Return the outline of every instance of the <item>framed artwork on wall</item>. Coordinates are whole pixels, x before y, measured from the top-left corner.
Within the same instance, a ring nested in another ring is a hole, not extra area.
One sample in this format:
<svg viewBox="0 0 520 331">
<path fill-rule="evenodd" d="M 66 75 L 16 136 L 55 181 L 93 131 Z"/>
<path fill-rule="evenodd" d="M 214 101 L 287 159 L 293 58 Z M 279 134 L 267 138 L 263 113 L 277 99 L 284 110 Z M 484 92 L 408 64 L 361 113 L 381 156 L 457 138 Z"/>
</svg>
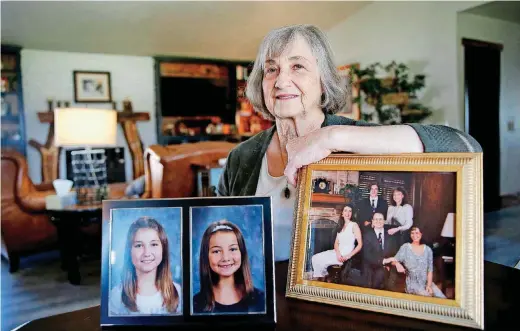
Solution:
<svg viewBox="0 0 520 331">
<path fill-rule="evenodd" d="M 73 71 L 74 95 L 75 103 L 107 103 L 112 102 L 111 87 L 111 79 L 110 72 L 92 71 Z"/>
</svg>

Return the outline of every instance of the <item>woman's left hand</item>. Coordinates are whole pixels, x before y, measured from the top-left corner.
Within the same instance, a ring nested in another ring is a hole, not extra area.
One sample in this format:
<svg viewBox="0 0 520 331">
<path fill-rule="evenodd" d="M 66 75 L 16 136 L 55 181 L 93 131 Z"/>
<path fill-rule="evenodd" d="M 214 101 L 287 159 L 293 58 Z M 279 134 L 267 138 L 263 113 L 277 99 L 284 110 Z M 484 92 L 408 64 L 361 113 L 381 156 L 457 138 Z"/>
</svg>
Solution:
<svg viewBox="0 0 520 331">
<path fill-rule="evenodd" d="M 430 294 L 428 295 L 433 295 L 433 290 L 431 286 L 432 285 L 427 285 L 426 287 L 426 291 Z"/>
<path fill-rule="evenodd" d="M 327 128 L 321 128 L 304 136 L 295 138 L 289 141 L 288 142 L 286 148 L 288 156 L 288 161 L 284 173 L 287 178 L 289 183 L 296 187 L 297 181 L 297 173 L 299 168 L 319 161 L 330 155 L 332 150 L 326 146 L 330 146 L 330 130 Z"/>
<path fill-rule="evenodd" d="M 391 228 L 393 229 L 389 229 L 388 232 L 389 235 L 393 235 L 399 231 L 399 229 L 397 228 Z"/>
</svg>

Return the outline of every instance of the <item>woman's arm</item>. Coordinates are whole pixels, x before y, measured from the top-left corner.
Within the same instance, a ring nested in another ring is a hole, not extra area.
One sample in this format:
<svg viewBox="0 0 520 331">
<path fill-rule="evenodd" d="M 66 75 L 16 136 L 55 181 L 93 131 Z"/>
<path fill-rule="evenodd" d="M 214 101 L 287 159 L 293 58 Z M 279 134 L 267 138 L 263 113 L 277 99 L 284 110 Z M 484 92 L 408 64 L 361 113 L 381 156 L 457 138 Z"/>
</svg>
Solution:
<svg viewBox="0 0 520 331">
<path fill-rule="evenodd" d="M 405 231 L 411 228 L 413 224 L 413 209 L 411 205 L 407 204 L 403 206 L 404 212 L 404 217 L 405 217 L 403 225 L 399 226 L 397 229 L 402 232 L 403 231 Z"/>
<path fill-rule="evenodd" d="M 364 154 L 379 154 L 402 153 L 421 153 L 424 151 L 422 143 L 417 133 L 412 127 L 405 125 L 395 125 L 391 126 L 332 126 L 321 129 L 329 131 L 329 148 L 334 151 L 341 151 Z"/>
<path fill-rule="evenodd" d="M 383 265 L 386 264 L 395 262 L 399 262 L 394 258 L 396 257 L 389 257 L 391 258 L 387 258 L 383 259 Z"/>
<path fill-rule="evenodd" d="M 433 272 L 431 272 L 431 271 L 427 273 L 427 281 L 426 290 L 430 295 L 434 295 L 433 294 L 432 284 Z"/>
<path fill-rule="evenodd" d="M 340 262 L 344 262 L 342 260 L 341 252 L 340 254 L 339 247 L 339 241 L 337 235 L 335 240 L 334 247 L 334 248 L 337 258 Z"/>
<path fill-rule="evenodd" d="M 482 152 L 481 148 L 474 138 L 458 130 L 446 126 L 413 124 L 401 125 L 378 125 L 359 121 L 351 125 L 334 125 L 321 128 L 301 137 L 289 141 L 286 147 L 288 154 L 288 162 L 284 173 L 292 185 L 296 185 L 297 170 L 303 166 L 319 161 L 336 151 L 366 154 L 411 153 L 434 152 Z"/>
<path fill-rule="evenodd" d="M 391 224 L 391 220 L 394 216 L 395 207 L 392 205 L 391 204 L 388 208 L 386 217 L 385 222 L 385 224 Z"/>
<path fill-rule="evenodd" d="M 346 260 L 350 259 L 360 251 L 363 245 L 362 241 L 362 237 L 360 229 L 358 224 L 357 223 L 353 223 L 353 231 L 358 244 L 351 253 L 347 255 Z"/>
</svg>

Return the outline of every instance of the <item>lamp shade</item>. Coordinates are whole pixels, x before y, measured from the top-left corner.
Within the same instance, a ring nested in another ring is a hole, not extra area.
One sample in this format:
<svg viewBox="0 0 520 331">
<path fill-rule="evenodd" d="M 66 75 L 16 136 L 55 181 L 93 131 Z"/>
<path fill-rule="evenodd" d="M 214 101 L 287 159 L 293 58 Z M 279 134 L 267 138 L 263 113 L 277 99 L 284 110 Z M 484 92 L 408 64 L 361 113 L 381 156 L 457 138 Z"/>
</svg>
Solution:
<svg viewBox="0 0 520 331">
<path fill-rule="evenodd" d="M 116 110 L 83 108 L 58 108 L 54 110 L 55 142 L 56 146 L 84 146 L 88 147 L 105 146 L 112 146 L 116 145 L 117 133 L 117 115 Z"/>
<path fill-rule="evenodd" d="M 453 213 L 448 213 L 448 214 L 444 223 L 443 230 L 442 228 L 441 235 L 442 237 L 451 238 L 453 238 L 455 234 L 455 227 L 454 229 L 455 223 L 455 214 Z"/>
</svg>

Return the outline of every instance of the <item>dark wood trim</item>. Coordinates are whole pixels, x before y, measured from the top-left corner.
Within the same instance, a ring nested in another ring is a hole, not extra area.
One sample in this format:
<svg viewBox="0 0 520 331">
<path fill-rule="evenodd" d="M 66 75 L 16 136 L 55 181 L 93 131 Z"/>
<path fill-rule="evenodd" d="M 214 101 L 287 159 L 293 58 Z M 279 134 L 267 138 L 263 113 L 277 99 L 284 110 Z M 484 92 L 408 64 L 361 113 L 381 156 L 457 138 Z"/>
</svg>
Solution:
<svg viewBox="0 0 520 331">
<path fill-rule="evenodd" d="M 503 49 L 503 44 L 487 42 L 487 41 L 476 40 L 474 39 L 462 38 L 462 45 L 465 46 L 481 47 L 488 48 L 497 49 L 500 51 L 504 50 Z"/>
</svg>

